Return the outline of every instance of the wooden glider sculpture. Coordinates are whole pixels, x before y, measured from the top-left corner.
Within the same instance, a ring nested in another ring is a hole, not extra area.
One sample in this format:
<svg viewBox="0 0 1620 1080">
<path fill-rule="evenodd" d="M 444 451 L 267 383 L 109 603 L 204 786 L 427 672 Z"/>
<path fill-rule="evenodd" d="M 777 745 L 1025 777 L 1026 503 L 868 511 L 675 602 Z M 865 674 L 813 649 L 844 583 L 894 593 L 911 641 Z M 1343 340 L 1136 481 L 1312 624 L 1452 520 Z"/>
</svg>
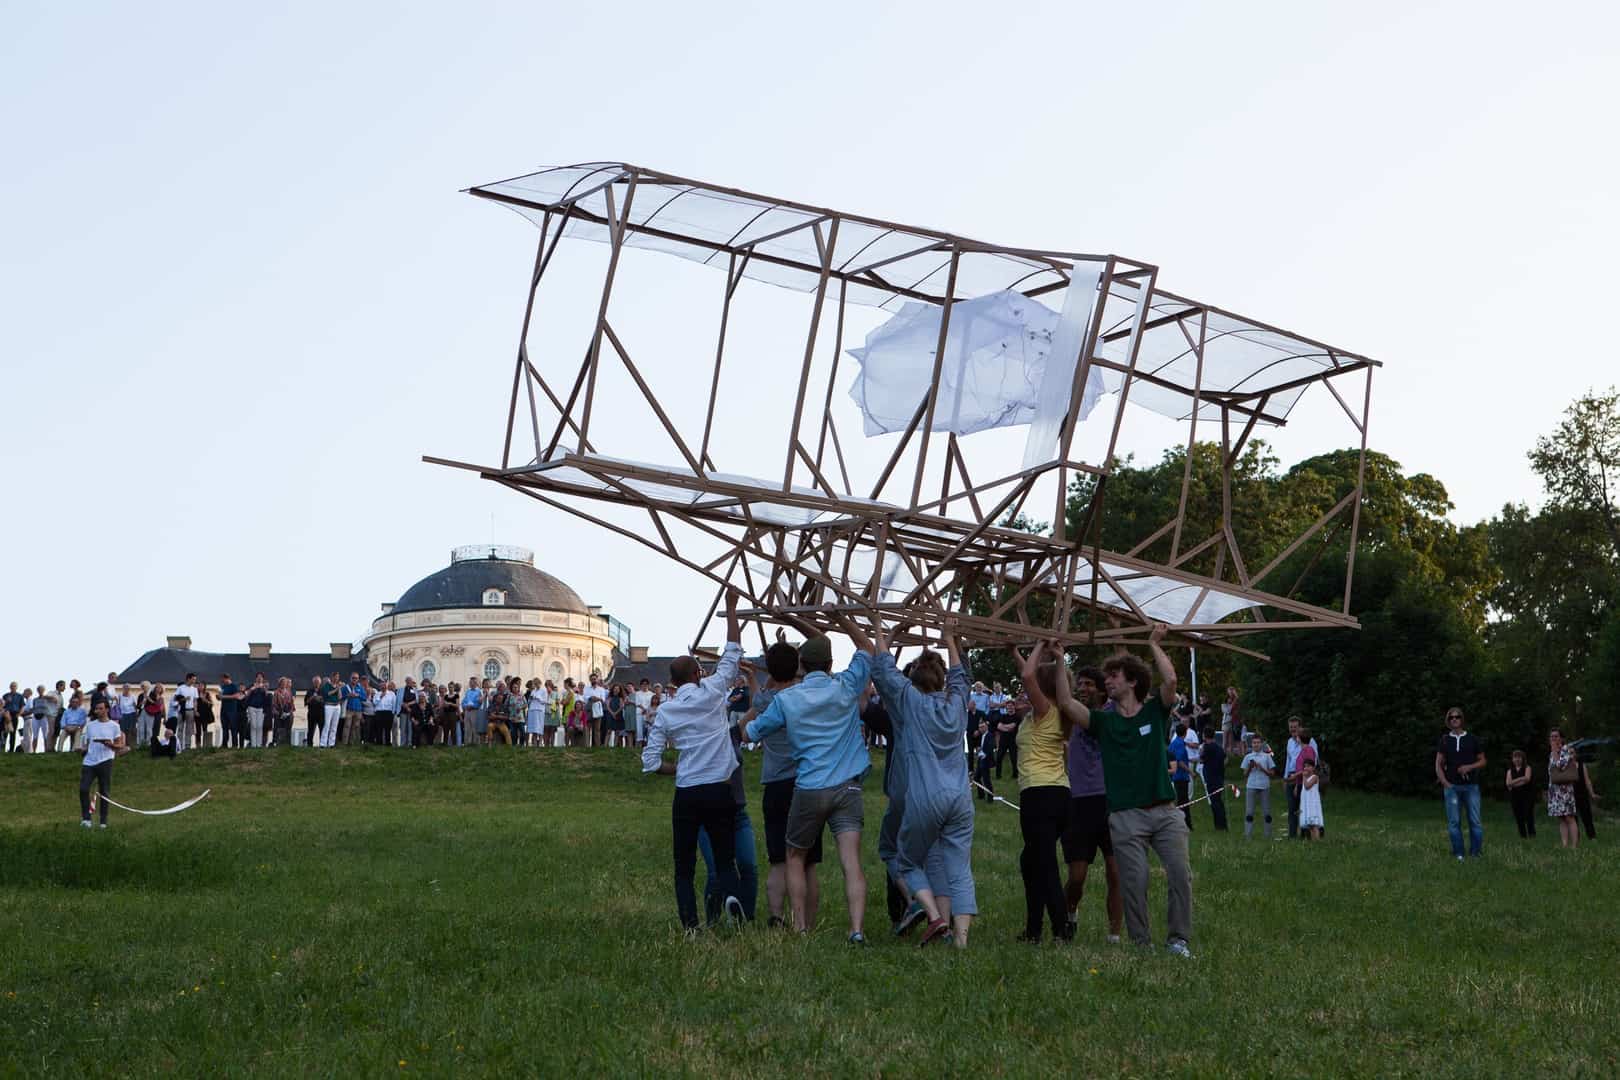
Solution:
<svg viewBox="0 0 1620 1080">
<path fill-rule="evenodd" d="M 471 195 L 513 208 L 539 228 L 498 467 L 429 457 L 427 461 L 464 468 L 612 531 L 749 598 L 752 620 L 837 631 L 847 615 L 879 620 L 908 643 L 933 639 L 947 625 L 979 646 L 1050 637 L 1072 644 L 1138 642 L 1158 620 L 1184 641 L 1246 651 L 1233 640 L 1263 630 L 1356 626 L 1349 610 L 1374 361 L 1157 288 L 1157 267 L 1118 256 L 1013 248 L 692 181 L 620 162 L 556 167 L 470 189 Z M 1321 383 L 1359 434 L 1362 456 L 1355 486 L 1263 567 L 1249 568 L 1232 529 L 1231 471 L 1256 427 L 1283 425 L 1304 391 Z M 1223 471 L 1220 527 L 1209 537 L 1186 535 L 1190 460 L 1176 513 L 1123 552 L 1103 550 L 1096 540 L 1123 419 L 1152 413 L 1185 426 L 1185 446 L 1219 435 Z M 717 303 L 700 361 L 666 362 L 666 340 L 643 332 L 633 355 L 621 309 L 660 290 L 626 284 L 635 274 L 700 276 Z M 540 348 L 537 297 L 563 238 L 597 240 L 607 260 L 601 278 L 565 275 L 567 290 L 590 287 L 595 319 L 574 311 L 581 339 Z M 1319 553 L 1348 528 L 1343 605 L 1329 610 L 1267 589 L 1273 569 L 1313 539 Z M 783 305 L 746 281 L 796 290 L 803 316 L 769 318 L 779 349 L 726 366 L 728 330 L 751 299 Z M 651 408 L 639 427 L 672 447 L 661 462 L 612 455 L 623 442 L 625 397 Z M 718 462 L 728 416 L 754 415 L 770 403 L 781 407 L 781 423 L 757 426 L 744 451 Z M 1079 530 L 1066 528 L 1063 500 L 1082 474 L 1095 478 Z M 714 270 L 712 278 L 668 260 L 626 251 L 670 254 Z M 851 346 L 859 320 L 880 320 L 860 350 Z M 689 409 L 667 408 L 670 385 L 693 397 Z M 1049 534 L 1008 524 L 1051 515 Z M 1187 563 L 1212 551 L 1212 572 L 1192 573 Z M 1024 427 L 1022 460 L 1003 429 Z M 863 420 L 867 439 L 850 443 L 852 420 Z M 1099 451 L 1082 460 L 1081 429 Z M 627 389 L 608 399 L 609 373 Z M 1163 562 L 1143 556 L 1170 540 Z"/>
</svg>

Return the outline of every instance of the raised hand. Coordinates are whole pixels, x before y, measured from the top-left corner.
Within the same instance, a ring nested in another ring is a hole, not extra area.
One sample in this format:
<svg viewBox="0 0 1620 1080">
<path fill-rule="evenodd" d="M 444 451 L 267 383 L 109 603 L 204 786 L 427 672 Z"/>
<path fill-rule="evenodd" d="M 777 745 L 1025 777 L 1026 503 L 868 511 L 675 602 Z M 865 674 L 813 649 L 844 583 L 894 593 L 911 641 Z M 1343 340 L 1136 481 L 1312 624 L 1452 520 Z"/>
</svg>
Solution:
<svg viewBox="0 0 1620 1080">
<path fill-rule="evenodd" d="M 1018 663 L 1020 679 L 1027 688 L 1034 684 L 1039 666 L 1043 659 L 1044 651 L 1044 643 L 1037 642 L 1029 654 L 1025 656 L 1017 646 L 1012 646 L 1012 651 Z"/>
</svg>

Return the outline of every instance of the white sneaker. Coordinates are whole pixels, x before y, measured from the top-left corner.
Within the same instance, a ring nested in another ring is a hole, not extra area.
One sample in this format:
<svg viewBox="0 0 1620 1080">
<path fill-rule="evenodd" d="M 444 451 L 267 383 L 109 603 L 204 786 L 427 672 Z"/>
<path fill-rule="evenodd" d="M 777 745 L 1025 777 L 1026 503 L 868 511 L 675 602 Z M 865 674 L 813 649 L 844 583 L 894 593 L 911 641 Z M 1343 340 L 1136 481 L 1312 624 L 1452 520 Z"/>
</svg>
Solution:
<svg viewBox="0 0 1620 1080">
<path fill-rule="evenodd" d="M 734 925 L 739 926 L 744 922 L 744 907 L 736 896 L 726 896 L 724 903 L 725 910 Z"/>
<path fill-rule="evenodd" d="M 93 828 L 91 820 L 81 820 L 80 824 L 82 828 L 88 829 Z"/>
<path fill-rule="evenodd" d="M 1174 955 L 1187 959 L 1191 959 L 1192 955 L 1189 947 L 1185 941 L 1177 939 L 1170 942 L 1167 947 L 1168 952 Z"/>
<path fill-rule="evenodd" d="M 1121 944 L 1121 936 L 1117 934 L 1108 934 L 1105 941 L 1109 944 Z"/>
</svg>

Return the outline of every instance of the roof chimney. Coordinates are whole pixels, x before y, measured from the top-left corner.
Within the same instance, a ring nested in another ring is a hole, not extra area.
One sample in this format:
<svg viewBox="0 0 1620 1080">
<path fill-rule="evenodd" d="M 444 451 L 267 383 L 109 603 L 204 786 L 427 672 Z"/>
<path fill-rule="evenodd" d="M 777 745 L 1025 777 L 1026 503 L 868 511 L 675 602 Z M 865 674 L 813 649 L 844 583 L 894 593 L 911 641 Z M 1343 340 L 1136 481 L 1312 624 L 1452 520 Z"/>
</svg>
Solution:
<svg viewBox="0 0 1620 1080">
<path fill-rule="evenodd" d="M 350 660 L 352 655 L 352 645 L 348 642 L 332 642 L 330 645 L 330 658 L 334 660 L 343 661 Z"/>
<path fill-rule="evenodd" d="M 385 602 L 381 604 L 381 612 L 383 616 L 392 613 L 396 603 L 390 602 Z"/>
<path fill-rule="evenodd" d="M 248 647 L 249 659 L 259 661 L 267 661 L 270 657 L 271 644 L 266 642 L 260 643 L 249 642 Z"/>
<path fill-rule="evenodd" d="M 648 662 L 648 656 L 649 650 L 647 646 L 636 646 L 632 645 L 629 650 L 630 662 L 637 664 L 642 664 Z"/>
<path fill-rule="evenodd" d="M 189 650 L 191 647 L 192 640 L 189 636 L 179 635 L 180 636 L 172 635 L 167 637 L 167 648 L 175 650 Z"/>
</svg>

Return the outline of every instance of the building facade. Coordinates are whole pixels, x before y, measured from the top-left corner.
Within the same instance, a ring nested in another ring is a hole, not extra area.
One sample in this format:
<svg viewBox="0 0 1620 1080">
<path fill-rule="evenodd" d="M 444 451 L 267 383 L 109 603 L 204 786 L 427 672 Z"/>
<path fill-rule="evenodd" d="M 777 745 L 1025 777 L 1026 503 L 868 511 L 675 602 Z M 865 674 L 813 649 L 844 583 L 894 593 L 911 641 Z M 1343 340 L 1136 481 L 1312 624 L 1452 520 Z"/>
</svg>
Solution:
<svg viewBox="0 0 1620 1080">
<path fill-rule="evenodd" d="M 504 545 L 473 545 L 454 549 L 450 565 L 412 585 L 394 603 L 386 603 L 363 640 L 364 655 L 374 676 L 402 684 L 406 676 L 438 682 L 505 677 L 584 680 L 593 670 L 606 674 L 615 666 L 615 649 L 628 642 L 628 630 L 584 601 L 566 583 L 535 567 L 532 551 Z"/>
</svg>

